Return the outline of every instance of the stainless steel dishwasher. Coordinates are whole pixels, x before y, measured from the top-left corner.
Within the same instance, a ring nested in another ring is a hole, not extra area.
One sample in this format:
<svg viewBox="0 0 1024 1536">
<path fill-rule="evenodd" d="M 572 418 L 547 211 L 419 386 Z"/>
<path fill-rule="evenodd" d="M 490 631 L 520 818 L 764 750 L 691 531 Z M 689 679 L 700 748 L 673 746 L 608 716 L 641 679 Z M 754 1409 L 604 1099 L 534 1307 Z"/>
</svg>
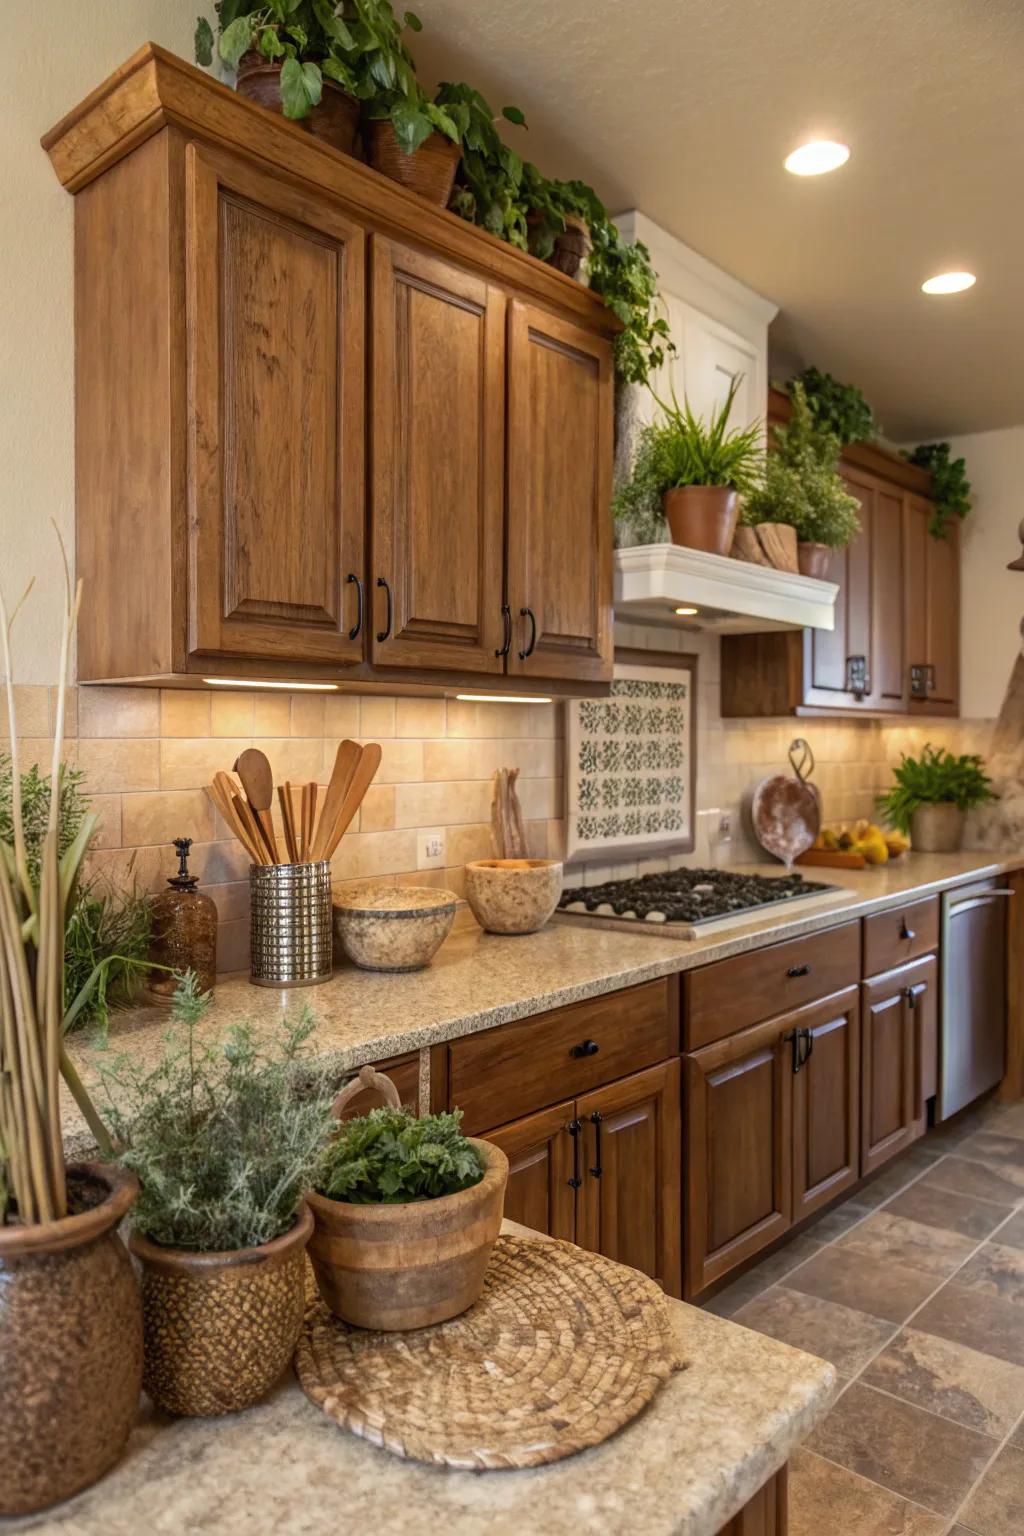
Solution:
<svg viewBox="0 0 1024 1536">
<path fill-rule="evenodd" d="M 942 896 L 941 997 L 941 1037 L 938 1118 L 943 1121 L 996 1085 L 1005 1073 L 1007 1023 L 1007 907 L 1013 892 L 998 879 L 988 879 L 953 889 Z"/>
</svg>

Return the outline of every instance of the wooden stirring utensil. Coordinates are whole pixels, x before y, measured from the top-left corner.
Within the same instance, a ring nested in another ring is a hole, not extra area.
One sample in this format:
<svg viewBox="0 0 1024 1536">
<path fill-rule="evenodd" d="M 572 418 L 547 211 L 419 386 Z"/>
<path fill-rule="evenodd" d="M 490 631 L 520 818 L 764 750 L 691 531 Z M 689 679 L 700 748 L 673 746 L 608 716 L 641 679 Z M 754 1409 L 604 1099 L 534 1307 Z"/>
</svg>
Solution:
<svg viewBox="0 0 1024 1536">
<path fill-rule="evenodd" d="M 270 763 L 265 754 L 258 749 L 250 748 L 242 752 L 234 764 L 234 769 L 239 777 L 273 863 L 281 862 L 278 851 L 271 812 L 274 796 L 273 776 Z"/>
<path fill-rule="evenodd" d="M 261 839 L 254 846 L 248 825 L 236 811 L 234 801 L 238 796 L 238 786 L 225 773 L 219 772 L 209 787 L 209 793 L 229 829 L 246 850 L 253 862 L 262 863 L 265 859 L 265 851 Z"/>
<path fill-rule="evenodd" d="M 333 825 L 326 836 L 318 839 L 318 854 L 320 858 L 330 859 L 355 815 L 380 765 L 382 750 L 380 744 L 372 743 L 362 748 L 359 761 L 349 787 Z"/>
<path fill-rule="evenodd" d="M 286 844 L 290 862 L 295 863 L 300 862 L 294 815 L 291 784 L 286 781 L 284 785 L 278 787 L 277 791 L 281 812 Z"/>
<path fill-rule="evenodd" d="M 313 841 L 312 855 L 315 860 L 323 859 L 327 838 L 340 811 L 363 751 L 360 743 L 346 738 L 339 744 L 323 803 L 319 821 Z"/>
</svg>

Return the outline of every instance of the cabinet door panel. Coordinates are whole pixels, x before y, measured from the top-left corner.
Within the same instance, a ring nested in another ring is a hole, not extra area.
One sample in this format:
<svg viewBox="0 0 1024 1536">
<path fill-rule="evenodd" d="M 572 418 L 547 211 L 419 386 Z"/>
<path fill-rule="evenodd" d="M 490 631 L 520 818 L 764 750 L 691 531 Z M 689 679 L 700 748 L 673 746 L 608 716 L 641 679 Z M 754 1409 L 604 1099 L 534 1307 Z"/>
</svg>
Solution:
<svg viewBox="0 0 1024 1536">
<path fill-rule="evenodd" d="M 786 1031 L 783 1020 L 772 1020 L 686 1057 L 686 1295 L 690 1297 L 783 1234 L 792 1222 L 791 1074 L 789 1051 L 782 1038 Z"/>
<path fill-rule="evenodd" d="M 916 1139 L 924 1131 L 923 1079 L 930 1035 L 935 1031 L 937 1015 L 937 960 L 932 955 L 862 984 L 862 1085 L 861 1174 L 869 1174 Z"/>
<path fill-rule="evenodd" d="M 328 202 L 262 175 L 218 153 L 191 143 L 186 157 L 189 527 L 189 653 L 348 663 L 362 658 L 362 638 L 350 636 L 356 609 L 348 574 L 363 575 L 363 355 L 364 231 Z"/>
<path fill-rule="evenodd" d="M 574 1176 L 573 1141 L 568 1128 L 574 1119 L 575 1107 L 573 1101 L 567 1101 L 487 1133 L 487 1138 L 506 1153 L 510 1166 L 504 1209 L 505 1217 L 548 1235 L 571 1241 L 576 1241 L 575 1194 L 571 1181 Z"/>
<path fill-rule="evenodd" d="M 516 300 L 510 307 L 508 367 L 509 405 L 507 494 L 508 502 L 508 596 L 514 623 L 514 637 L 508 660 L 508 672 L 525 676 L 595 680 L 610 679 L 612 664 L 612 525 L 610 513 L 613 391 L 611 346 L 605 339 Z"/>
<path fill-rule="evenodd" d="M 905 625 L 908 678 L 910 668 L 923 668 L 920 690 L 908 694 L 911 712 L 955 714 L 958 708 L 959 686 L 959 528 L 951 525 L 943 539 L 934 539 L 929 531 L 933 508 L 932 503 L 920 497 L 907 496 L 904 508 L 904 528 L 906 575 Z"/>
<path fill-rule="evenodd" d="M 834 630 L 807 630 L 804 637 L 806 682 L 804 703 L 809 706 L 866 709 L 870 703 L 868 693 L 860 698 L 850 689 L 850 658 L 863 657 L 868 681 L 873 684 L 872 587 L 872 546 L 875 494 L 873 481 L 847 470 L 842 476 L 846 489 L 860 504 L 861 531 L 845 550 L 833 551 L 826 579 L 839 585 L 835 608 Z"/>
<path fill-rule="evenodd" d="M 854 1184 L 859 1177 L 860 1087 L 860 1052 L 859 989 L 855 986 L 793 1017 L 793 1028 L 808 1030 L 810 1053 L 793 1080 L 793 1217 L 797 1221 Z"/>
<path fill-rule="evenodd" d="M 633 1075 L 578 1099 L 577 1110 L 583 1133 L 578 1238 L 581 1245 L 651 1275 L 672 1295 L 681 1295 L 680 1254 L 681 1222 L 680 1187 L 680 1073 L 678 1059 Z"/>
<path fill-rule="evenodd" d="M 907 677 L 904 654 L 904 540 L 901 496 L 879 484 L 875 492 L 872 523 L 872 614 L 870 698 L 876 708 L 897 711 L 904 707 Z"/>
<path fill-rule="evenodd" d="M 504 408 L 504 295 L 484 280 L 441 261 L 375 235 L 373 245 L 372 573 L 376 600 L 371 653 L 376 664 L 489 673 L 501 672 L 502 611 Z M 391 630 L 387 634 L 386 599 L 378 581 L 387 580 L 392 594 Z"/>
</svg>

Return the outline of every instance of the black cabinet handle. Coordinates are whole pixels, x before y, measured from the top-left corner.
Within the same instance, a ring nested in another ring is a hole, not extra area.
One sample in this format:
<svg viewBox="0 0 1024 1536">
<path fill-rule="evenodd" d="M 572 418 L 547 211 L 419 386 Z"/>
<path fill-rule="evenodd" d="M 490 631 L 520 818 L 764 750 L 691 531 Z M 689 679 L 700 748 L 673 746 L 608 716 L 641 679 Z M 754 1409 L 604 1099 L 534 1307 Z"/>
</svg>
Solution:
<svg viewBox="0 0 1024 1536">
<path fill-rule="evenodd" d="M 794 1076 L 800 1071 L 800 1053 L 799 1030 L 795 1029 L 783 1037 L 783 1042 L 791 1046 L 791 1069 Z"/>
<path fill-rule="evenodd" d="M 359 637 L 363 623 L 363 609 L 364 589 L 363 582 L 353 573 L 349 573 L 347 577 L 347 584 L 355 583 L 357 596 L 357 612 L 355 625 L 348 631 L 348 638 L 353 641 Z"/>
<path fill-rule="evenodd" d="M 599 1043 L 591 1039 L 587 1039 L 571 1048 L 570 1053 L 573 1058 L 581 1058 L 593 1056 L 597 1054 L 599 1050 Z"/>
<path fill-rule="evenodd" d="M 386 622 L 384 630 L 377 633 L 375 638 L 379 644 L 388 640 L 391 635 L 393 619 L 393 602 L 391 588 L 387 580 L 378 576 L 376 585 L 378 589 L 383 588 L 385 592 L 387 605 L 386 610 Z"/>
<path fill-rule="evenodd" d="M 805 976 L 811 974 L 812 968 L 810 963 L 803 964 L 789 967 L 787 971 L 787 977 L 794 978 Z"/>
<path fill-rule="evenodd" d="M 800 1058 L 800 1067 L 805 1066 L 812 1056 L 814 1047 L 814 1037 L 810 1028 L 804 1028 L 798 1032 L 803 1038 L 803 1048 Z"/>
<path fill-rule="evenodd" d="M 495 651 L 495 656 L 500 659 L 507 656 L 510 650 L 512 638 L 512 622 L 510 605 L 502 604 L 502 613 L 504 628 L 504 636 L 503 645 Z"/>
<path fill-rule="evenodd" d="M 537 621 L 532 609 L 528 607 L 521 607 L 520 616 L 530 619 L 531 630 L 529 642 L 524 650 L 519 650 L 518 655 L 520 660 L 528 659 L 532 655 L 536 645 L 537 635 Z"/>
<path fill-rule="evenodd" d="M 846 671 L 847 691 L 852 692 L 859 702 L 870 691 L 870 681 L 868 673 L 867 658 L 863 655 L 857 654 L 848 656 L 846 660 Z"/>
<path fill-rule="evenodd" d="M 582 1123 L 577 1117 L 568 1123 L 567 1129 L 573 1140 L 573 1176 L 567 1181 L 570 1188 L 577 1189 L 581 1186 L 579 1144 L 579 1139 Z"/>
<path fill-rule="evenodd" d="M 916 1008 L 919 997 L 926 991 L 927 984 L 922 982 L 914 985 L 908 986 L 905 991 L 905 995 L 908 1005 L 912 1010 Z"/>
<path fill-rule="evenodd" d="M 927 667 L 923 664 L 917 663 L 911 665 L 909 669 L 910 681 L 910 693 L 913 698 L 922 698 L 926 696 L 928 688 L 927 679 Z"/>
<path fill-rule="evenodd" d="M 793 1075 L 797 1075 L 807 1063 L 813 1053 L 814 1041 L 810 1028 L 796 1028 L 783 1037 L 784 1042 L 791 1045 L 791 1067 Z"/>
<path fill-rule="evenodd" d="M 595 1112 L 590 1115 L 590 1122 L 595 1128 L 596 1141 L 595 1160 L 595 1165 L 589 1168 L 589 1174 L 595 1178 L 600 1179 L 602 1175 L 601 1132 L 602 1116 L 600 1112 Z"/>
<path fill-rule="evenodd" d="M 916 936 L 915 930 L 911 929 L 904 918 L 901 921 L 901 925 L 899 937 L 903 940 L 913 940 Z"/>
</svg>

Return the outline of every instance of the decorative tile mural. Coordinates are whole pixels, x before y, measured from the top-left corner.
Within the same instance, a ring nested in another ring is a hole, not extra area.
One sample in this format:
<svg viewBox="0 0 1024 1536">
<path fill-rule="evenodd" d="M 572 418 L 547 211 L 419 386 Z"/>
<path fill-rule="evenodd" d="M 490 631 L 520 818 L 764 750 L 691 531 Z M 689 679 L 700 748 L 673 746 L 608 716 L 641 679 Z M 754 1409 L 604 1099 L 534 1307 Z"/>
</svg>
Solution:
<svg viewBox="0 0 1024 1536">
<path fill-rule="evenodd" d="M 599 858 L 629 850 L 693 850 L 694 837 L 695 660 L 676 654 L 665 657 L 666 664 L 616 662 L 611 698 L 571 701 L 567 708 L 566 777 L 566 858 L 571 859 Z"/>
</svg>

